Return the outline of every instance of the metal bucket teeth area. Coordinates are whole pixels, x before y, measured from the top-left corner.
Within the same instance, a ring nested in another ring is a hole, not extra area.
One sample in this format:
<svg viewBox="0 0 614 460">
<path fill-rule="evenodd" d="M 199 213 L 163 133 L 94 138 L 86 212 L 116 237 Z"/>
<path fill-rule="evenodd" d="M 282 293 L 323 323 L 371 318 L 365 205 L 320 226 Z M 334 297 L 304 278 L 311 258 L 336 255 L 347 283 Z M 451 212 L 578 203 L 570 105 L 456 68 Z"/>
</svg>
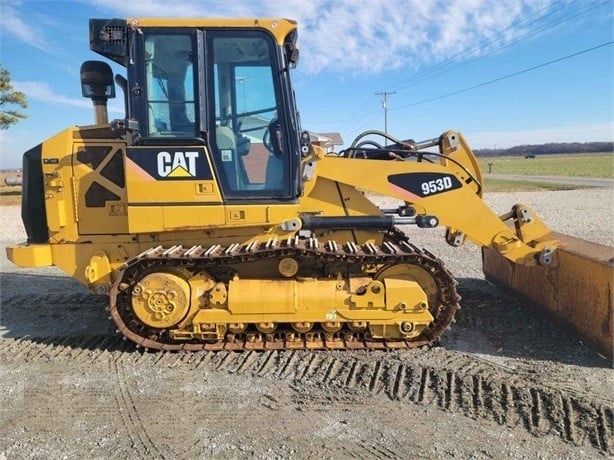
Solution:
<svg viewBox="0 0 614 460">
<path fill-rule="evenodd" d="M 570 327 L 577 335 L 597 348 L 609 359 L 613 360 L 614 340 L 613 336 L 614 320 L 614 248 L 583 240 L 563 234 L 553 233 L 553 238 L 560 242 L 560 246 L 557 250 L 557 264 L 551 267 L 537 266 L 531 267 L 513 264 L 492 249 L 483 249 L 483 266 L 486 279 L 511 291 L 512 295 L 526 299 L 528 304 L 535 307 L 554 321 Z"/>
</svg>

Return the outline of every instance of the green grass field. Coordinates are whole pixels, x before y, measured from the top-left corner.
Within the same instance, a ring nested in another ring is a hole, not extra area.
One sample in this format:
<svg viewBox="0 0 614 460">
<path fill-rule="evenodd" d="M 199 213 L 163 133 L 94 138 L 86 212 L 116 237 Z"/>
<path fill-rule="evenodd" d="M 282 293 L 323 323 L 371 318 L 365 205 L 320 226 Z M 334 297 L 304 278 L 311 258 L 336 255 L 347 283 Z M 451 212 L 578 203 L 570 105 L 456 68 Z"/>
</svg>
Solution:
<svg viewBox="0 0 614 460">
<path fill-rule="evenodd" d="M 540 182 L 526 181 L 517 181 L 493 179 L 487 177 L 484 180 L 484 192 L 504 192 L 527 191 L 546 191 L 571 190 L 585 188 L 587 188 L 575 185 Z"/>
<path fill-rule="evenodd" d="M 538 155 L 533 159 L 526 159 L 522 156 L 506 157 L 485 157 L 479 158 L 479 162 L 483 172 L 488 174 L 490 162 L 492 174 L 510 174 L 556 176 L 594 177 L 605 178 L 614 178 L 614 153 L 598 153 L 596 154 L 562 154 Z"/>
</svg>

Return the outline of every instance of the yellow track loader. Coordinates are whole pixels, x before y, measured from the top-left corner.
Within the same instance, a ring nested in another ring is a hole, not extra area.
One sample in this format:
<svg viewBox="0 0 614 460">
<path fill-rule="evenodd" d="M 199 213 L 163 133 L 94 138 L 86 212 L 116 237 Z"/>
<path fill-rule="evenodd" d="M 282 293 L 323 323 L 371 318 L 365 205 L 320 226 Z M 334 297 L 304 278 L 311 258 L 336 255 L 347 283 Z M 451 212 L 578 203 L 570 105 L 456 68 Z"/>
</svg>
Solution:
<svg viewBox="0 0 614 460">
<path fill-rule="evenodd" d="M 408 238 L 397 226 L 445 227 L 447 243 L 458 247 L 468 240 L 484 248 L 489 278 L 504 282 L 529 269 L 546 275 L 551 287 L 546 296 L 556 296 L 568 265 L 587 260 L 586 272 L 593 273 L 591 255 L 564 252 L 559 237 L 551 233 L 530 208 L 517 204 L 506 216 L 497 216 L 483 203 L 482 171 L 461 133 L 450 131 L 423 142 L 398 140 L 378 131 L 362 132 L 346 150 L 330 154 L 301 129 L 289 72 L 298 63 L 297 24 L 289 19 L 90 19 L 90 49 L 127 69 L 124 76 L 115 77 L 106 61 L 86 61 L 81 68 L 82 94 L 94 102 L 96 125 L 68 128 L 24 153 L 22 216 L 28 239 L 24 244 L 7 248 L 9 260 L 21 266 L 55 265 L 99 295 L 108 296 L 110 314 L 120 333 L 142 347 L 162 350 L 320 348 L 335 349 L 410 348 L 433 343 L 448 329 L 459 306 L 455 279 L 440 259 Z M 611 262 L 568 298 L 576 315 L 593 308 L 596 302 L 605 302 L 598 335 L 611 343 L 612 269 Z M 116 84 L 124 94 L 125 118 L 108 121 L 107 100 L 115 95 Z M 368 198 L 376 194 L 396 198 L 403 204 L 393 209 L 381 209 Z"/>
</svg>

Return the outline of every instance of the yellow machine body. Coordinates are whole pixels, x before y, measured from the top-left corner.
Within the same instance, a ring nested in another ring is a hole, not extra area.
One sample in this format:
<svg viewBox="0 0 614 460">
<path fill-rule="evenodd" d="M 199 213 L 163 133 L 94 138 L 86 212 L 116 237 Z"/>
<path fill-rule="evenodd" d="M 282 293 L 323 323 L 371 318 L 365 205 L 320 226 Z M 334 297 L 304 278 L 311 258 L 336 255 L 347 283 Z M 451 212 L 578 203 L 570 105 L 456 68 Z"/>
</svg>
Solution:
<svg viewBox="0 0 614 460">
<path fill-rule="evenodd" d="M 533 211 L 519 204 L 503 217 L 493 213 L 482 199 L 482 175 L 474 154 L 461 134 L 450 130 L 427 142 L 400 141 L 380 132 L 363 133 L 345 152 L 328 152 L 300 130 L 288 73 L 298 59 L 295 22 L 282 19 L 132 19 L 90 21 L 91 49 L 126 67 L 126 119 L 107 122 L 105 103 L 114 83 L 97 61 L 82 67 L 83 93 L 95 101 L 96 125 L 68 128 L 25 153 L 22 213 L 29 241 L 6 249 L 10 261 L 22 266 L 55 265 L 97 294 L 109 296 L 110 310 L 120 332 L 143 347 L 165 349 L 222 349 L 303 347 L 310 348 L 409 347 L 432 343 L 448 328 L 458 307 L 457 284 L 438 258 L 414 245 L 396 226 L 447 227 L 446 241 L 458 247 L 468 240 L 484 248 L 486 274 L 519 290 L 523 273 L 544 272 L 554 288 L 546 292 L 541 283 L 528 290 L 544 292 L 530 297 L 554 310 L 572 310 L 569 321 L 576 324 L 585 309 L 599 310 L 600 327 L 590 333 L 611 341 L 611 294 L 592 299 L 600 306 L 581 304 L 578 296 L 562 296 L 562 284 L 581 277 L 567 270 L 579 258 L 587 261 L 586 272 L 597 273 L 588 256 L 559 250 L 561 236 L 553 235 Z M 612 265 L 602 267 L 596 278 L 584 277 L 578 292 L 592 292 L 595 284 L 612 282 Z M 370 193 L 396 198 L 405 204 L 394 210 L 381 209 L 368 198 Z M 370 134 L 380 135 L 386 144 L 360 141 Z M 553 307 L 549 299 L 565 297 L 566 307 Z M 260 86 L 251 94 L 248 85 Z"/>
</svg>

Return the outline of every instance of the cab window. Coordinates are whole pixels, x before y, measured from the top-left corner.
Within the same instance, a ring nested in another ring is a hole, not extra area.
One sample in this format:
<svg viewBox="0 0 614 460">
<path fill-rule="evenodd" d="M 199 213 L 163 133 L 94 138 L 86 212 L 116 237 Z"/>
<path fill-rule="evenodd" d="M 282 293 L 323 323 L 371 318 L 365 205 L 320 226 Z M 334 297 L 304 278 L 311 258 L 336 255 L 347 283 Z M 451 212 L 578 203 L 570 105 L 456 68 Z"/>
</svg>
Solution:
<svg viewBox="0 0 614 460">
<path fill-rule="evenodd" d="M 192 37 L 187 34 L 148 34 L 145 38 L 145 79 L 147 99 L 147 125 L 149 137 L 194 137 L 196 116 L 194 66 L 195 53 Z"/>
<path fill-rule="evenodd" d="M 274 43 L 265 33 L 257 33 L 236 35 L 218 32 L 211 41 L 210 48 L 213 59 L 213 102 L 215 118 L 210 134 L 214 158 L 226 196 L 236 198 L 255 196 L 281 197 L 288 195 L 288 162 L 284 158 L 282 138 L 284 134 L 279 117 L 278 89 L 276 85 Z"/>
</svg>

